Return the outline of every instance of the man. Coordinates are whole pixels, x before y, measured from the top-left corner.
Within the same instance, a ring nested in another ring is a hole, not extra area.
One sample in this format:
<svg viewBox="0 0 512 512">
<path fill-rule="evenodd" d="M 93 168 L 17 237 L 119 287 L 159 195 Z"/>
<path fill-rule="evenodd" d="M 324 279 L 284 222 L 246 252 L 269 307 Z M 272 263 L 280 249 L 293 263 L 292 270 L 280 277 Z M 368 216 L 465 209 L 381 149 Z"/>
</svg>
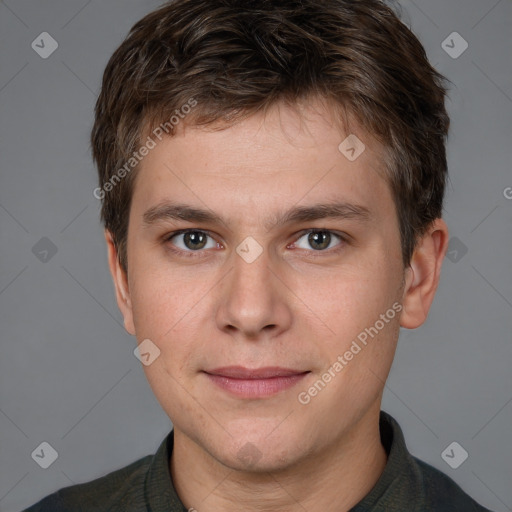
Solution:
<svg viewBox="0 0 512 512">
<path fill-rule="evenodd" d="M 155 453 L 94 481 L 61 489 L 27 510 L 32 511 L 338 511 L 485 511 L 447 476 L 408 453 L 399 424 L 380 408 L 384 385 L 392 363 L 400 327 L 415 329 L 425 321 L 437 288 L 449 230 L 441 218 L 446 172 L 445 143 L 449 122 L 445 109 L 443 78 L 429 64 L 421 44 L 389 8 L 377 0 L 307 0 L 301 1 L 175 0 L 140 20 L 108 62 L 97 107 L 91 143 L 100 178 L 95 195 L 103 201 L 102 216 L 115 290 L 127 331 L 136 337 L 148 382 L 175 427 Z"/>
</svg>

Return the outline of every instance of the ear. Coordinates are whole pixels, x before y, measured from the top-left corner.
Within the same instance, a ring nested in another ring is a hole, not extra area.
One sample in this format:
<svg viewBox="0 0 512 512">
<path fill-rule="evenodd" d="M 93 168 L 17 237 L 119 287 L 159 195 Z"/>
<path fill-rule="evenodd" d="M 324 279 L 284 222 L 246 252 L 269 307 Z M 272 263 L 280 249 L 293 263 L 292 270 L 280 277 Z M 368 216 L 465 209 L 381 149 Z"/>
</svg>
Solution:
<svg viewBox="0 0 512 512">
<path fill-rule="evenodd" d="M 418 242 L 413 254 L 410 265 L 406 270 L 406 281 L 403 294 L 403 310 L 400 321 L 401 327 L 412 329 L 417 328 L 425 322 L 437 289 L 440 277 L 442 264 L 448 247 L 448 228 L 443 219 L 436 219 L 425 234 Z"/>
<path fill-rule="evenodd" d="M 117 303 L 124 319 L 124 326 L 128 333 L 135 336 L 135 332 L 133 320 L 132 306 L 129 291 L 127 276 L 120 263 L 117 251 L 111 233 L 107 230 L 105 230 L 105 237 L 107 244 L 109 268 L 113 279 L 116 295 Z"/>
</svg>

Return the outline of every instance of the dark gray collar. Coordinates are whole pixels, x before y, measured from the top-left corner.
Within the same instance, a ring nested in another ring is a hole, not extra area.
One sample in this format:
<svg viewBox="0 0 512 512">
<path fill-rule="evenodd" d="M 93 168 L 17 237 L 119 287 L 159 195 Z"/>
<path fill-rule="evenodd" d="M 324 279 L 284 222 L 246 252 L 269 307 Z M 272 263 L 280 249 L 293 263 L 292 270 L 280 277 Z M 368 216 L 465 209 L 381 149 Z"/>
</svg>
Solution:
<svg viewBox="0 0 512 512">
<path fill-rule="evenodd" d="M 436 479 L 428 481 L 439 482 L 445 484 L 449 481 L 446 490 L 450 489 L 450 494 L 459 492 L 471 502 L 472 500 L 458 489 L 453 488 L 451 481 L 446 476 L 415 458 L 408 452 L 402 431 L 395 419 L 385 412 L 381 410 L 379 424 L 380 428 L 381 442 L 385 449 L 388 457 L 384 471 L 375 485 L 371 490 L 350 512 L 374 512 L 413 511 L 420 510 L 429 500 L 425 495 L 426 477 Z M 173 447 L 173 431 L 171 431 L 161 444 L 158 450 L 153 457 L 147 473 L 144 488 L 145 500 L 151 512 L 188 512 L 181 502 L 173 486 L 169 466 L 169 462 Z M 470 506 L 468 510 L 484 510 Z"/>
</svg>

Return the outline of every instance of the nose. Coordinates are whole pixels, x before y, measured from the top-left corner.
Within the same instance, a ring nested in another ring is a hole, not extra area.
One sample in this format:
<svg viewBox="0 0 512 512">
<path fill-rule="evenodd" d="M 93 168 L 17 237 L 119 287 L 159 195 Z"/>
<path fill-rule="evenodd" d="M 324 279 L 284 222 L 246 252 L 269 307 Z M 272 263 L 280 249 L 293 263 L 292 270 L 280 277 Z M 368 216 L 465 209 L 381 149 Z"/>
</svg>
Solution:
<svg viewBox="0 0 512 512">
<path fill-rule="evenodd" d="M 236 253 L 233 254 L 233 267 L 220 284 L 218 292 L 218 306 L 216 314 L 216 320 L 218 328 L 236 337 L 258 340 L 264 337 L 273 337 L 288 329 L 292 321 L 292 313 L 289 302 L 290 294 L 279 275 L 278 269 L 270 261 L 265 250 L 254 261 L 246 260 Z"/>
</svg>

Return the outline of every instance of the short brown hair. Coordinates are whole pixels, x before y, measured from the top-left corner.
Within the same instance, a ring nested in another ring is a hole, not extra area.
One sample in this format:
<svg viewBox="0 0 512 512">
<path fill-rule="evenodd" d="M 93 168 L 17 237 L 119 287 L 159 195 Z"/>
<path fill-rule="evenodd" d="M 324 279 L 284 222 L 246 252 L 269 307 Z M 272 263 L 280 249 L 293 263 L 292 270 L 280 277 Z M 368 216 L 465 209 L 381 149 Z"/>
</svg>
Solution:
<svg viewBox="0 0 512 512">
<path fill-rule="evenodd" d="M 115 173 L 129 160 L 151 130 L 167 121 L 193 99 L 195 107 L 183 122 L 204 126 L 219 121 L 233 123 L 279 101 L 294 102 L 315 95 L 331 100 L 354 116 L 364 129 L 383 144 L 388 177 L 398 216 L 404 266 L 408 265 L 418 238 L 441 213 L 447 172 L 445 144 L 449 123 L 444 103 L 446 79 L 429 64 L 424 48 L 395 12 L 380 0 L 175 0 L 150 13 L 134 25 L 127 37 L 110 59 L 104 73 L 101 91 L 95 108 L 95 121 L 91 136 L 93 158 L 98 168 L 100 188 L 116 177 Z M 130 207 L 136 168 L 133 172 L 126 172 L 102 196 L 102 220 L 114 239 L 122 267 L 127 270 L 126 243 Z"/>
</svg>

